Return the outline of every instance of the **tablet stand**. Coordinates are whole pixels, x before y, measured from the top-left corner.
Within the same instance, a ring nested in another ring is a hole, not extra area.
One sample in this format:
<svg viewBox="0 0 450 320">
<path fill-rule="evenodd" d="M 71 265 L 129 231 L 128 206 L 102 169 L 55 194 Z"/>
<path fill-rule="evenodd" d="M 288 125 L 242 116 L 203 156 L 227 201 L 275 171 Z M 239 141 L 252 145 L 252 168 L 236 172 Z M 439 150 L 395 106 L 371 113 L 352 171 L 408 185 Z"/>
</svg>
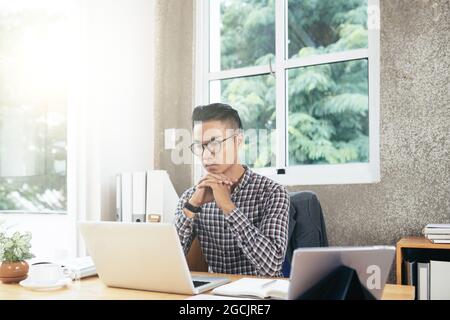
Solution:
<svg viewBox="0 0 450 320">
<path fill-rule="evenodd" d="M 311 288 L 297 298 L 297 300 L 374 300 L 376 299 L 361 283 L 355 270 L 345 266 L 340 266 L 331 272 Z"/>
</svg>

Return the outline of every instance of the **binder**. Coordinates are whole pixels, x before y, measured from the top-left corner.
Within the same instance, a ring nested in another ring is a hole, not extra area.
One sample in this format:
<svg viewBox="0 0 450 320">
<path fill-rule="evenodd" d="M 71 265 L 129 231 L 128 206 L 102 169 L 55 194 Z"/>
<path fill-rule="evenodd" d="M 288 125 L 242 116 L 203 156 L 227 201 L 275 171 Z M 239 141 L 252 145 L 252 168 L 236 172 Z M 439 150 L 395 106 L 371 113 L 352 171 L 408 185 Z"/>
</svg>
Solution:
<svg viewBox="0 0 450 320">
<path fill-rule="evenodd" d="M 172 222 L 174 218 L 174 215 L 179 198 L 170 180 L 168 173 L 164 170 L 147 170 L 146 209 L 147 222 Z"/>
<path fill-rule="evenodd" d="M 122 173 L 121 178 L 121 187 L 122 185 L 121 192 L 121 196 L 122 202 L 121 200 L 122 208 L 122 221 L 125 222 L 132 222 L 132 214 L 133 210 L 132 205 L 133 203 L 132 198 L 133 194 L 132 189 L 132 173 L 128 172 L 124 173 Z"/>
<path fill-rule="evenodd" d="M 431 260 L 430 263 L 430 300 L 450 300 L 450 261 L 435 261 Z"/>
<path fill-rule="evenodd" d="M 152 222 L 162 222 L 163 218 L 164 207 L 163 190 L 163 170 L 151 170 L 147 172 L 147 183 L 146 206 L 146 211 L 147 221 Z"/>
<path fill-rule="evenodd" d="M 116 220 L 124 222 L 172 222 L 173 220 L 179 198 L 172 183 L 168 174 L 165 170 L 150 170 L 139 172 L 125 172 L 116 176 Z"/>
<path fill-rule="evenodd" d="M 132 175 L 132 222 L 145 222 L 146 198 L 146 171 L 142 172 L 133 172 Z"/>
<path fill-rule="evenodd" d="M 405 260 L 403 261 L 402 284 L 416 286 L 417 278 L 417 262 L 415 261 L 411 261 Z"/>
<path fill-rule="evenodd" d="M 418 300 L 429 300 L 429 294 L 430 290 L 429 286 L 430 272 L 429 263 L 419 263 L 417 264 L 418 272 L 417 270 L 418 278 L 418 286 L 417 290 L 418 296 Z"/>
<path fill-rule="evenodd" d="M 121 192 L 122 188 L 122 183 L 121 174 L 117 174 L 116 177 L 116 221 L 122 221 L 122 196 Z"/>
</svg>

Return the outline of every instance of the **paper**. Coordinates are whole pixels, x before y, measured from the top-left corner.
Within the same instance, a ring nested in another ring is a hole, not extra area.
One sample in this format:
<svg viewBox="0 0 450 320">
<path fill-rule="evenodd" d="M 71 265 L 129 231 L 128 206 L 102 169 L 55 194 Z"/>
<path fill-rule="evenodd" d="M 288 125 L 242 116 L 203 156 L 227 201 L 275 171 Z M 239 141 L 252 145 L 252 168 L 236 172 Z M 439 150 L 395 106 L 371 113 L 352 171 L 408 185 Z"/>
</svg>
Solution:
<svg viewBox="0 0 450 320">
<path fill-rule="evenodd" d="M 228 284 L 213 289 L 212 293 L 217 295 L 232 296 L 236 296 L 255 297 L 263 299 L 266 298 L 271 298 L 286 299 L 289 286 L 289 280 L 275 279 L 247 278 L 243 278 Z"/>
<path fill-rule="evenodd" d="M 429 224 L 425 226 L 427 227 L 425 228 L 450 228 L 450 224 Z"/>
</svg>

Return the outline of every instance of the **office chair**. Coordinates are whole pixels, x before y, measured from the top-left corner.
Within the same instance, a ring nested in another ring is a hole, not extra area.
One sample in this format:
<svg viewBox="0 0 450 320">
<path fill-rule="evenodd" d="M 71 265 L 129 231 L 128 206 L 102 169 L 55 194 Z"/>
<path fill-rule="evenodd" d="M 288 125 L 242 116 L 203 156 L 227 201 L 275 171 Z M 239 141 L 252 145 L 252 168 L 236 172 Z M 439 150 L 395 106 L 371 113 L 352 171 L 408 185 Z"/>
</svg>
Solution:
<svg viewBox="0 0 450 320">
<path fill-rule="evenodd" d="M 284 262 L 283 261 L 282 272 L 284 277 L 289 277 L 292 258 L 294 250 L 298 248 L 307 247 L 324 247 L 328 246 L 325 223 L 321 206 L 319 201 L 315 193 L 308 191 L 290 193 L 289 227 L 288 238 L 288 245 Z"/>
</svg>

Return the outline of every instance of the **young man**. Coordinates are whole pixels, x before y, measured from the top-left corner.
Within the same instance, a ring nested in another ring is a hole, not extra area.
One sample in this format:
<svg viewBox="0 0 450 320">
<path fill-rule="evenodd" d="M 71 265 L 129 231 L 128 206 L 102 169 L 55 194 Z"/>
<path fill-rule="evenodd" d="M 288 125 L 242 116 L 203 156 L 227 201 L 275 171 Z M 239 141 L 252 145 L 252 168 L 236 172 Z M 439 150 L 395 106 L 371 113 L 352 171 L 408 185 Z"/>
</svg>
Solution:
<svg viewBox="0 0 450 320">
<path fill-rule="evenodd" d="M 289 197 L 285 188 L 266 177 L 255 173 L 246 166 L 239 163 L 239 148 L 243 143 L 242 123 L 237 111 L 225 104 L 213 104 L 194 108 L 192 117 L 194 142 L 190 147 L 195 156 L 200 157 L 207 174 L 194 186 L 184 192 L 181 197 L 175 215 L 175 224 L 186 255 L 195 236 L 198 236 L 202 251 L 208 264 L 210 272 L 275 276 L 281 276 L 281 270 L 286 251 L 288 234 Z"/>
</svg>

